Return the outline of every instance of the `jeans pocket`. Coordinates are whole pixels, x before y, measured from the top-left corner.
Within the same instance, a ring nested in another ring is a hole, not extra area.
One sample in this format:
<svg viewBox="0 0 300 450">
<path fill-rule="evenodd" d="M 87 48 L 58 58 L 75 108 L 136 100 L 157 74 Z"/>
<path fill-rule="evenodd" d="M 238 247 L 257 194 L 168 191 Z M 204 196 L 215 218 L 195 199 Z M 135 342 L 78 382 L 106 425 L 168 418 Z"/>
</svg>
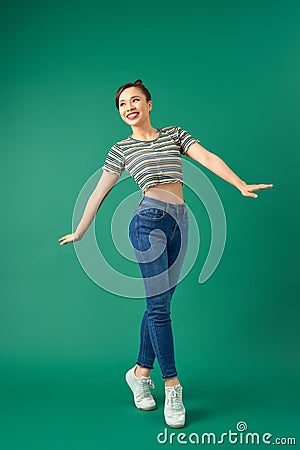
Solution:
<svg viewBox="0 0 300 450">
<path fill-rule="evenodd" d="M 166 211 L 163 210 L 159 208 L 153 207 L 149 207 L 141 206 L 140 209 L 138 209 L 137 213 L 140 218 L 144 219 L 153 220 L 157 220 L 161 219 L 166 215 Z"/>
</svg>

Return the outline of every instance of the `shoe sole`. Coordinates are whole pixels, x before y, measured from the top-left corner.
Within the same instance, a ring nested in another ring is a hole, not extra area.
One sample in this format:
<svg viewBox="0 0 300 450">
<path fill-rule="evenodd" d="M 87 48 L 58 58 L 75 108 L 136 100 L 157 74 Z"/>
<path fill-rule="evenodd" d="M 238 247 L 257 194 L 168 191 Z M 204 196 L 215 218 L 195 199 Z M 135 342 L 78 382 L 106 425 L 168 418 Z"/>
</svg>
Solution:
<svg viewBox="0 0 300 450">
<path fill-rule="evenodd" d="M 177 425 L 171 424 L 166 421 L 165 421 L 168 426 L 172 428 L 177 428 L 175 429 L 183 428 L 185 425 L 185 423 L 181 424 L 182 425 Z"/>
<path fill-rule="evenodd" d="M 156 405 L 147 408 L 143 408 L 136 403 L 136 398 L 135 400 L 133 385 L 130 378 L 130 375 L 129 370 L 126 374 L 125 379 L 126 377 L 126 381 L 132 392 L 133 393 L 135 406 L 139 409 L 143 410 L 148 411 L 152 410 L 156 408 Z"/>
</svg>

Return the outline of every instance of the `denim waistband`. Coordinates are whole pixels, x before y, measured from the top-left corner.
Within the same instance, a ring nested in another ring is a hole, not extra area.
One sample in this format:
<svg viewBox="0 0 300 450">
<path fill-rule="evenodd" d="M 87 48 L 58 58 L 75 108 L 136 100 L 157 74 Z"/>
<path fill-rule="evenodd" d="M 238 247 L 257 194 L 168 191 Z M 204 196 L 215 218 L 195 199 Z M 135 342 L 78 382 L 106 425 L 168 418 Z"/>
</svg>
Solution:
<svg viewBox="0 0 300 450">
<path fill-rule="evenodd" d="M 155 207 L 161 208 L 168 212 L 168 211 L 176 213 L 177 212 L 182 212 L 187 208 L 185 202 L 176 204 L 167 202 L 143 195 L 143 196 L 138 205 L 138 206 L 143 205 L 147 205 Z"/>
</svg>

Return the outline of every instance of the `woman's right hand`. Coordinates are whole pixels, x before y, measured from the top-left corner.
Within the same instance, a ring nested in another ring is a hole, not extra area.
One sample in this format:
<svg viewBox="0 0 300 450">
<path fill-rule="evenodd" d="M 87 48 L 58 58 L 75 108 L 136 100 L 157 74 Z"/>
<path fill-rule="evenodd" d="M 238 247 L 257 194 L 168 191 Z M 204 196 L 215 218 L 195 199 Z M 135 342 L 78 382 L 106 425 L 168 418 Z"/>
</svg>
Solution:
<svg viewBox="0 0 300 450">
<path fill-rule="evenodd" d="M 64 245 L 68 243 L 80 240 L 81 238 L 75 231 L 74 233 L 68 234 L 58 239 L 58 240 L 60 243 L 60 245 Z"/>
</svg>

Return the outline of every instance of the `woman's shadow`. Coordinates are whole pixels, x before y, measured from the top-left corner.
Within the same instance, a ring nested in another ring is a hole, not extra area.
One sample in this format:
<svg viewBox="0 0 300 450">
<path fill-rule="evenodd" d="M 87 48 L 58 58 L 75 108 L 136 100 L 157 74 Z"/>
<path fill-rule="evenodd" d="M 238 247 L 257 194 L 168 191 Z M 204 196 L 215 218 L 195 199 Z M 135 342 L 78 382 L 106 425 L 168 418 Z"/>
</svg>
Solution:
<svg viewBox="0 0 300 450">
<path fill-rule="evenodd" d="M 232 414 L 237 417 L 242 414 L 245 409 L 257 407 L 265 403 L 267 397 L 267 393 L 264 386 L 260 386 L 256 380 L 242 379 L 237 382 L 222 379 L 220 374 L 220 378 L 202 379 L 201 381 L 193 379 L 184 384 L 183 399 L 187 411 L 186 416 L 186 425 L 202 424 L 213 417 L 228 417 L 228 414 Z"/>
</svg>

